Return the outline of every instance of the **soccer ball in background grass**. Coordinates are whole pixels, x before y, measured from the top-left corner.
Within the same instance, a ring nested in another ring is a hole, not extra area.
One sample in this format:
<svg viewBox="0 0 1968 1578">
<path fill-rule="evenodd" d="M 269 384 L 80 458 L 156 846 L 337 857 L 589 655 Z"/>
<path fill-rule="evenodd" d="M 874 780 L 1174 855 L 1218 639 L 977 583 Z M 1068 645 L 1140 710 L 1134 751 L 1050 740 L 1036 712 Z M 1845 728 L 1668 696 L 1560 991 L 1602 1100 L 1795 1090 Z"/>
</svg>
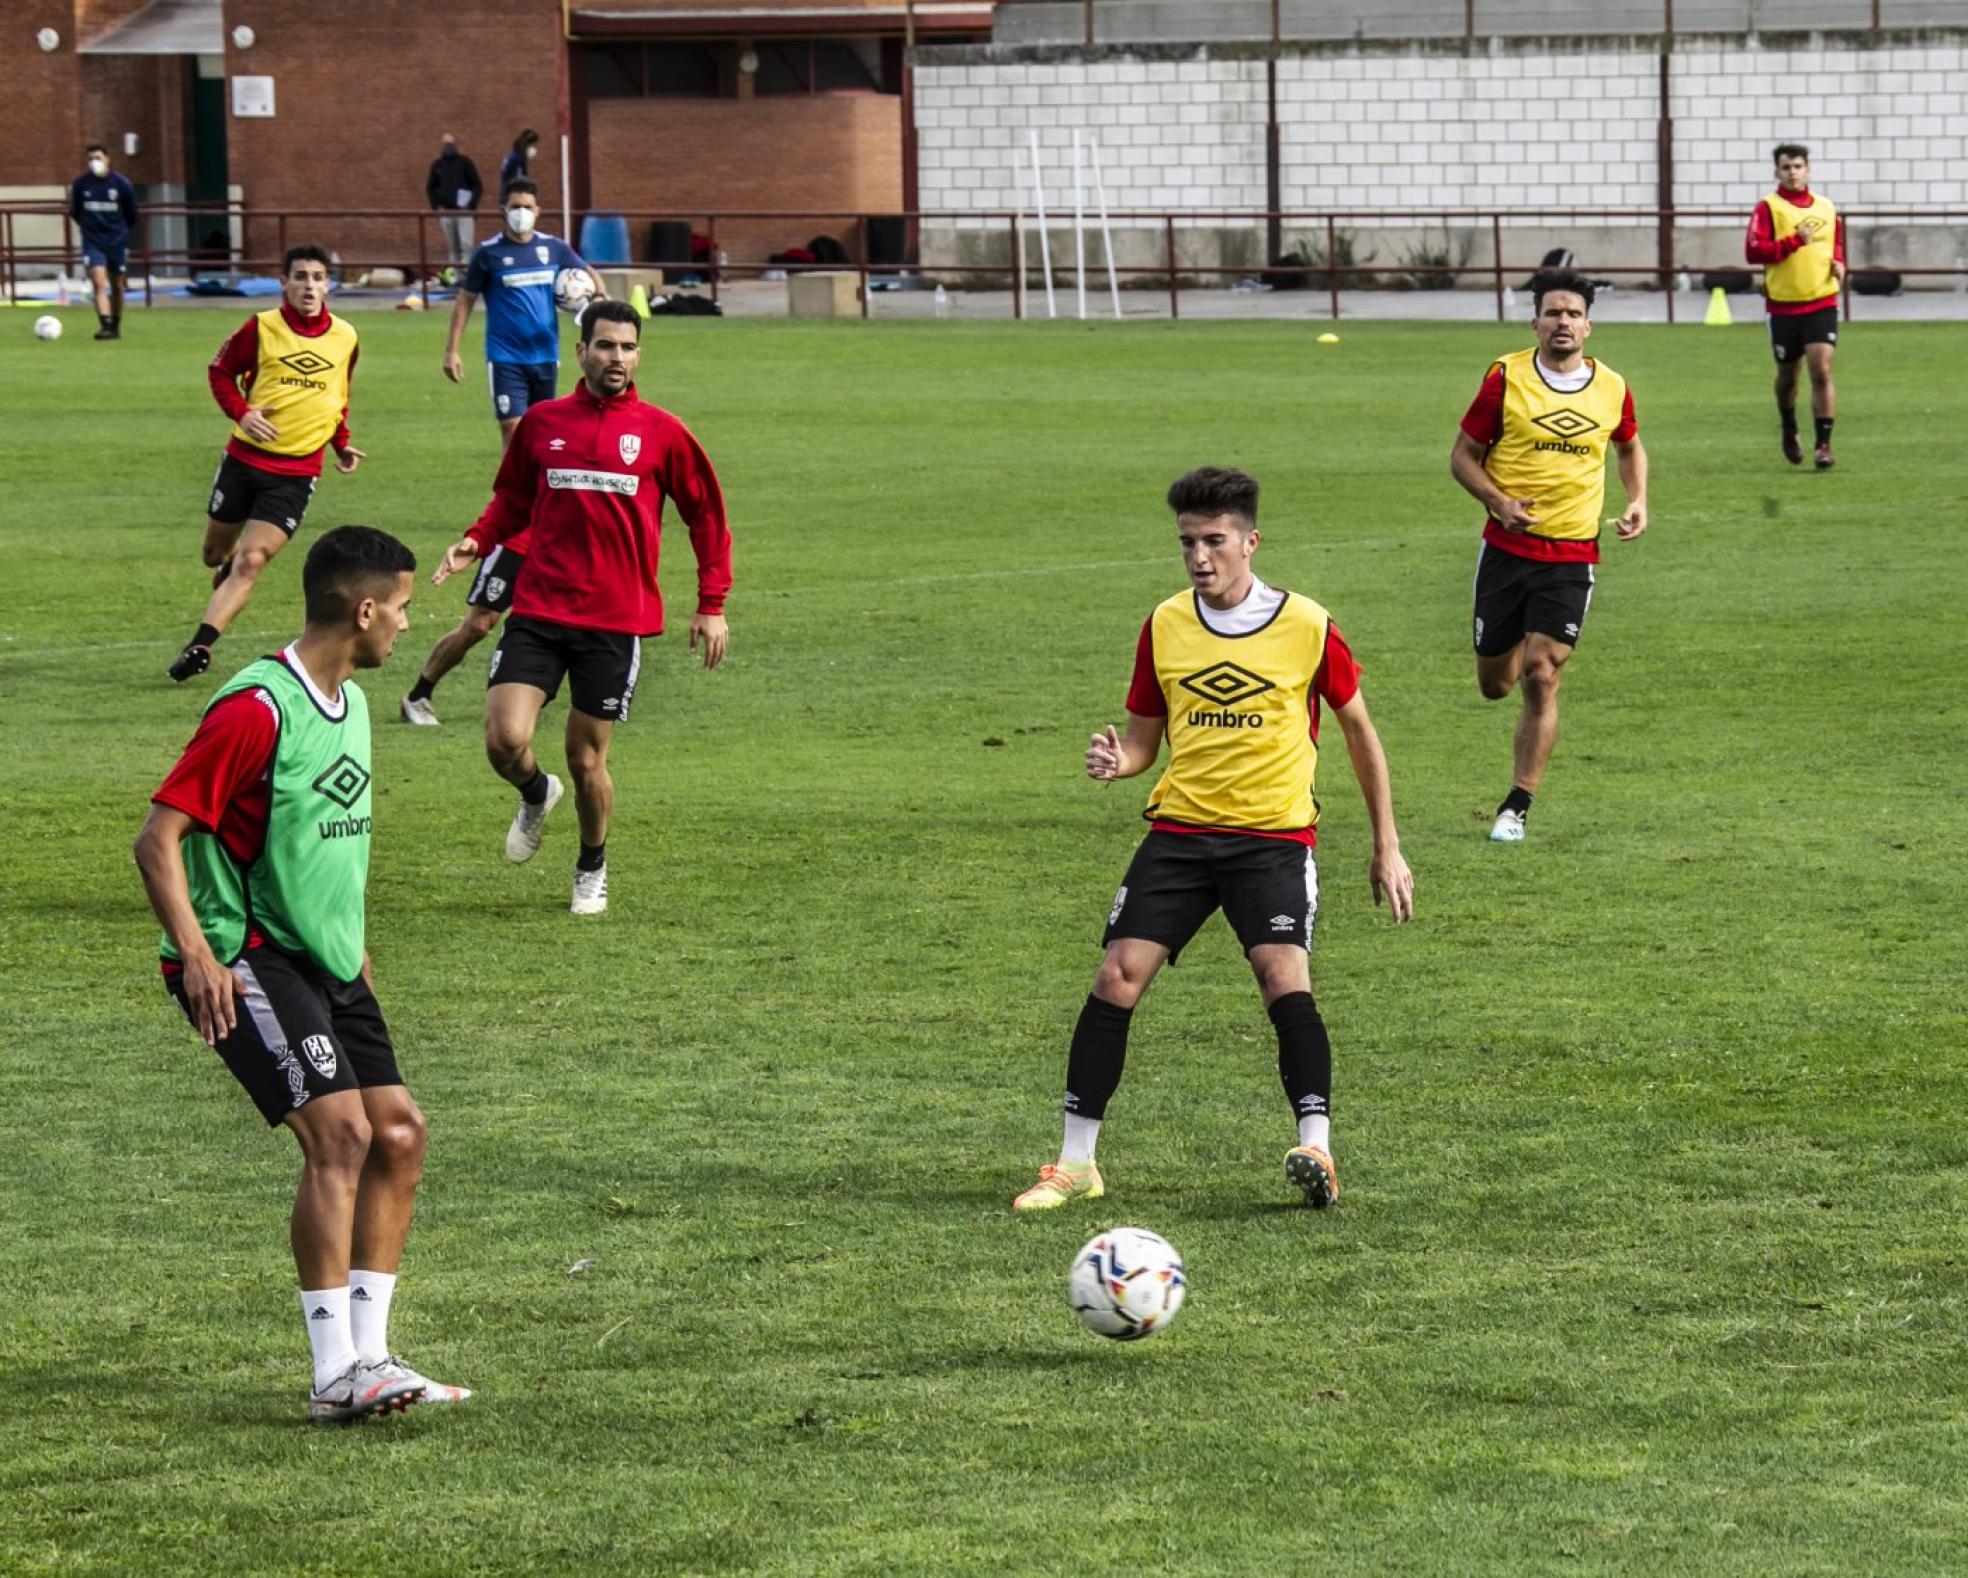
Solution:
<svg viewBox="0 0 1968 1578">
<path fill-rule="evenodd" d="M 43 315 L 34 322 L 33 331 L 37 339 L 51 341 L 59 339 L 63 328 L 61 320 L 53 315 Z"/>
<path fill-rule="evenodd" d="M 559 271 L 554 282 L 554 297 L 557 307 L 564 312 L 578 316 L 592 301 L 592 281 L 585 270 L 569 267 Z"/>
<path fill-rule="evenodd" d="M 1169 1324 L 1181 1308 L 1187 1290 L 1183 1258 L 1165 1239 L 1145 1229 L 1120 1226 L 1097 1235 L 1078 1252 L 1069 1275 L 1069 1290 L 1074 1311 L 1089 1329 L 1103 1336 L 1124 1341 L 1145 1337 Z"/>
</svg>

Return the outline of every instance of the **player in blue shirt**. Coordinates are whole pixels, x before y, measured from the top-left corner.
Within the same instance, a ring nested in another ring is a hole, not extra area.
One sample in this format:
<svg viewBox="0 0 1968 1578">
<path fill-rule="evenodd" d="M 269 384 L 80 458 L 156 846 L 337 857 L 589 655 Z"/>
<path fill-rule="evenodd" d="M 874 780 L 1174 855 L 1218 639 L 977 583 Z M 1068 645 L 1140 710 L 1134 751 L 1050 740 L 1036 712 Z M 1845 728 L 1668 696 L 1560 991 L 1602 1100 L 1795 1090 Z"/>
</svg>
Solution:
<svg viewBox="0 0 1968 1578">
<path fill-rule="evenodd" d="M 488 377 L 502 442 L 508 442 L 529 406 L 556 397 L 560 342 L 554 287 L 557 275 L 566 267 L 585 271 L 594 296 L 604 295 L 598 278 L 565 240 L 537 231 L 539 201 L 536 183 L 523 178 L 507 182 L 502 193 L 503 232 L 474 249 L 452 315 L 442 370 L 454 382 L 462 381 L 461 340 L 477 300 L 485 298 Z M 524 547 L 516 544 L 484 562 L 468 594 L 465 619 L 432 648 L 412 689 L 399 704 L 404 721 L 428 727 L 439 723 L 431 699 L 435 686 L 479 642 L 496 629 L 512 598 L 524 561 Z"/>
<path fill-rule="evenodd" d="M 72 182 L 69 195 L 69 215 L 81 233 L 85 264 L 93 289 L 100 325 L 95 340 L 118 340 L 124 299 L 129 239 L 139 214 L 135 190 L 127 178 L 111 169 L 108 150 L 94 143 L 85 149 L 87 169 Z"/>
</svg>

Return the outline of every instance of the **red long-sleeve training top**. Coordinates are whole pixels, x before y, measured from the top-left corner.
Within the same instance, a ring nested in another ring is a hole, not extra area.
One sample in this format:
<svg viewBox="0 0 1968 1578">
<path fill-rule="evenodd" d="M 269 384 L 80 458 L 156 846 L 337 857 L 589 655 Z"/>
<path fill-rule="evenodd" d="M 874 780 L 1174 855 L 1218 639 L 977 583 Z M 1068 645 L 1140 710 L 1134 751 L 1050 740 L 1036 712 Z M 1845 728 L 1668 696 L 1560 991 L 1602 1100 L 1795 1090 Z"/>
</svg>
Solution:
<svg viewBox="0 0 1968 1578">
<path fill-rule="evenodd" d="M 531 405 L 515 431 L 497 476 L 492 500 L 468 534 L 483 552 L 531 527 L 524 571 L 514 595 L 512 614 L 583 628 L 638 635 L 661 634 L 664 617 L 658 570 L 663 502 L 671 499 L 688 528 L 698 571 L 697 612 L 720 614 L 732 583 L 730 538 L 719 480 L 701 445 L 679 418 L 638 398 L 633 384 L 621 395 L 597 398 L 583 381 L 571 395 Z"/>
</svg>

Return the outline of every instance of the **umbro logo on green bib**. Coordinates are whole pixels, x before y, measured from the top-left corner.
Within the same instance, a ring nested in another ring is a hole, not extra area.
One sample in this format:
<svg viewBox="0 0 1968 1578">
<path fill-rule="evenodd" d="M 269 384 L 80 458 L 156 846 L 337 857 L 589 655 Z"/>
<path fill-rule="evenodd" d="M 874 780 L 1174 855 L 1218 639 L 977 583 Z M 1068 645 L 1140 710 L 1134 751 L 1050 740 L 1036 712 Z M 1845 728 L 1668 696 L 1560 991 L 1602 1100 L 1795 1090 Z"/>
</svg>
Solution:
<svg viewBox="0 0 1968 1578">
<path fill-rule="evenodd" d="M 343 754 L 314 780 L 313 789 L 346 810 L 352 809 L 366 791 L 371 781 L 370 773 L 348 755 Z"/>
</svg>

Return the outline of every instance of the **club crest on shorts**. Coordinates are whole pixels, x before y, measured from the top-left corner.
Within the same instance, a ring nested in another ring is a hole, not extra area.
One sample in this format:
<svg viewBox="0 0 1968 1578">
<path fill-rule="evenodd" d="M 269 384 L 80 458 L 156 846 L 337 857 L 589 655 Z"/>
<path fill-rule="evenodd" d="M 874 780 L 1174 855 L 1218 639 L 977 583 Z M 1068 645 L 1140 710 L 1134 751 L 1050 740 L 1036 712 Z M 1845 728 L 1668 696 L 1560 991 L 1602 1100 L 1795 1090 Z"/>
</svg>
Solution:
<svg viewBox="0 0 1968 1578">
<path fill-rule="evenodd" d="M 633 466 L 639 456 L 642 445 L 641 437 L 632 434 L 620 436 L 619 451 L 624 464 Z"/>
<path fill-rule="evenodd" d="M 319 1034 L 306 1036 L 301 1043 L 301 1050 L 308 1061 L 323 1078 L 331 1079 L 336 1075 L 337 1057 L 333 1043 L 329 1037 Z"/>
</svg>

